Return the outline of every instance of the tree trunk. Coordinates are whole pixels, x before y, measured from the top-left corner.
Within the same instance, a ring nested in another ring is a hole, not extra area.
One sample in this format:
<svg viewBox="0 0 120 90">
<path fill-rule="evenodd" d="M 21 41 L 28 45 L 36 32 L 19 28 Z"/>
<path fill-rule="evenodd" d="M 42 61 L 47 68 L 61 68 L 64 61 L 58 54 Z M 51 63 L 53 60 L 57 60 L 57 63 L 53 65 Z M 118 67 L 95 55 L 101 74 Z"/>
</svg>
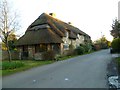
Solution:
<svg viewBox="0 0 120 90">
<path fill-rule="evenodd" d="M 7 49 L 9 61 L 10 63 L 12 59 L 11 56 L 11 51 L 10 51 L 8 43 L 7 43 L 6 47 L 7 45 Z"/>
<path fill-rule="evenodd" d="M 11 59 L 11 54 L 10 50 L 6 50 L 8 51 L 9 61 L 10 63 L 11 61 L 12 57 Z"/>
</svg>

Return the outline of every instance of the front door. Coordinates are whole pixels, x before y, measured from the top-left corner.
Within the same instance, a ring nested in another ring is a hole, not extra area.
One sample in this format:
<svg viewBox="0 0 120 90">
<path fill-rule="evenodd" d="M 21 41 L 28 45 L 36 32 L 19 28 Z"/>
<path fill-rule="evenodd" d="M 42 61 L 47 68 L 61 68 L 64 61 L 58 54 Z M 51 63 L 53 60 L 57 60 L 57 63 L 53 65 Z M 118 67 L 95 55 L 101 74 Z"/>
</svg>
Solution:
<svg viewBox="0 0 120 90">
<path fill-rule="evenodd" d="M 28 57 L 28 46 L 23 46 L 22 59 L 27 59 Z"/>
</svg>

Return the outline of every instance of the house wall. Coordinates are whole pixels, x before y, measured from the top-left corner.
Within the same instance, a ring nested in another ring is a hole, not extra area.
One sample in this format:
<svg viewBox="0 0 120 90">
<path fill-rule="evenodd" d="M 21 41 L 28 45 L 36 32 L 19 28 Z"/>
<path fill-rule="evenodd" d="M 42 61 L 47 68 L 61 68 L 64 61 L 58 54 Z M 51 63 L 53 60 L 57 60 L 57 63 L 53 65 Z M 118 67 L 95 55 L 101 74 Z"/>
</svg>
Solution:
<svg viewBox="0 0 120 90">
<path fill-rule="evenodd" d="M 63 47 L 65 44 L 70 45 L 72 44 L 74 48 L 78 47 L 80 44 L 84 44 L 85 42 L 84 41 L 85 37 L 82 35 L 78 35 L 78 38 L 76 39 L 70 39 L 67 37 L 63 37 L 62 39 L 64 43 L 62 45 L 61 51 L 61 55 L 67 55 L 72 51 L 68 48 L 69 49 L 64 49 L 64 47 Z"/>
<path fill-rule="evenodd" d="M 33 46 L 28 46 L 28 57 L 29 55 L 28 59 L 34 59 L 35 51 L 35 47 Z"/>
<path fill-rule="evenodd" d="M 19 53 L 19 58 L 21 61 L 22 57 L 22 50 L 23 52 L 22 47 L 17 47 L 17 49 Z"/>
<path fill-rule="evenodd" d="M 86 38 L 82 35 L 80 35 L 79 34 L 78 39 L 77 38 L 75 42 L 74 42 L 76 47 L 80 45 L 80 44 L 84 44 L 84 38 Z"/>
<path fill-rule="evenodd" d="M 35 46 L 33 44 L 32 46 L 28 46 L 28 57 L 25 57 L 21 54 L 23 54 L 23 46 L 17 47 L 17 48 L 19 52 L 19 59 L 22 60 L 20 59 L 25 59 L 34 60 L 32 59 L 38 60 L 42 60 L 42 54 L 45 52 L 37 52 L 36 54 L 35 50 Z M 56 45 L 54 44 L 49 44 L 48 43 L 47 48 L 48 51 L 52 49 L 52 46 Z M 63 43 L 59 44 L 60 46 L 60 51 L 59 49 L 60 52 L 58 53 L 62 54 L 63 48 Z"/>
<path fill-rule="evenodd" d="M 64 44 L 68 44 L 68 45 L 72 44 L 75 48 L 81 44 L 84 44 L 84 36 L 83 35 L 79 35 L 77 39 L 73 40 L 75 39 L 70 39 L 67 37 L 63 37 L 62 39 L 64 43 Z"/>
<path fill-rule="evenodd" d="M 34 55 L 34 59 L 37 60 L 42 60 L 42 53 L 35 53 Z"/>
<path fill-rule="evenodd" d="M 28 46 L 28 57 L 24 57 L 22 56 L 23 50 L 23 46 L 19 46 L 21 47 L 17 47 L 17 48 L 19 52 L 19 57 L 20 61 L 22 59 L 34 59 L 34 56 L 35 50 L 34 46 Z"/>
<path fill-rule="evenodd" d="M 61 43 L 60 46 L 60 53 L 62 56 L 63 52 L 63 44 L 65 43 Z"/>
</svg>

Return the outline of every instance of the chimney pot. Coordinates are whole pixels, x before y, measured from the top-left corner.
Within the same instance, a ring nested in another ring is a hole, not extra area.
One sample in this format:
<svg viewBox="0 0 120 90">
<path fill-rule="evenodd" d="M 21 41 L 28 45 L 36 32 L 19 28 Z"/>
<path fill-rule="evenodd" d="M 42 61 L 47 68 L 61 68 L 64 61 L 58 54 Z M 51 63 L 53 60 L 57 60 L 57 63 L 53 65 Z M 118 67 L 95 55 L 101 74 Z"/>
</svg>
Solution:
<svg viewBox="0 0 120 90">
<path fill-rule="evenodd" d="M 52 16 L 52 17 L 56 17 L 55 13 L 50 13 L 48 14 Z"/>
</svg>

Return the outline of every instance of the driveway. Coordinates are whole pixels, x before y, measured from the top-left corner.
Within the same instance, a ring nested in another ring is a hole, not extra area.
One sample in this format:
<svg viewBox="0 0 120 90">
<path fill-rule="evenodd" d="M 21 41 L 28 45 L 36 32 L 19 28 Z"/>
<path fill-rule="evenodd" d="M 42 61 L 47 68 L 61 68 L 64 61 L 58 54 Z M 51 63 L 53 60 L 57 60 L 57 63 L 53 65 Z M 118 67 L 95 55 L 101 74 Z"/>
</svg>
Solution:
<svg viewBox="0 0 120 90">
<path fill-rule="evenodd" d="M 15 74 L 9 76 L 3 77 L 3 88 L 108 88 L 107 81 L 107 76 L 106 78 L 107 71 L 106 69 L 108 64 L 112 58 L 110 54 L 108 48 L 107 50 L 103 50 L 89 54 L 80 56 L 63 61 L 59 61 L 52 64 L 47 65 L 35 68 L 22 72 Z"/>
</svg>

